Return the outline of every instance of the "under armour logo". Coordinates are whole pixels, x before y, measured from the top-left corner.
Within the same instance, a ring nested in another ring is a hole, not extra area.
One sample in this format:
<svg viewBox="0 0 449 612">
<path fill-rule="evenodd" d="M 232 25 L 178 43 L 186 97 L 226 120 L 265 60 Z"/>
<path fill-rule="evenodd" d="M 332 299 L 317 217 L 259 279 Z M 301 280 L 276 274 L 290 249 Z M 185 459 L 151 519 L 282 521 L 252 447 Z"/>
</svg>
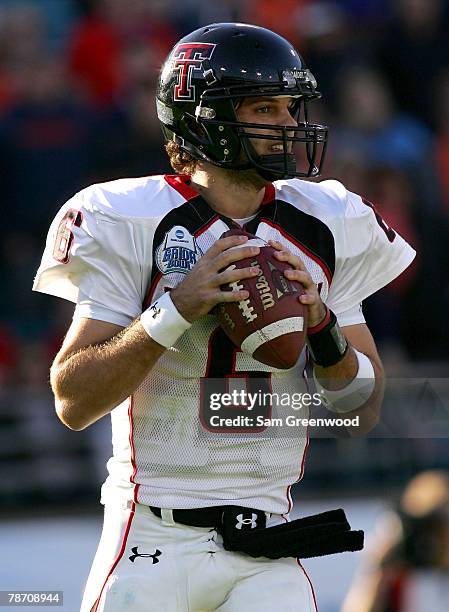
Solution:
<svg viewBox="0 0 449 612">
<path fill-rule="evenodd" d="M 138 546 L 136 546 L 131 549 L 133 553 L 134 554 L 129 557 L 130 562 L 134 562 L 137 557 L 150 558 L 152 558 L 152 564 L 155 564 L 159 562 L 159 561 L 158 557 L 163 553 L 158 549 L 157 548 L 154 554 L 140 554 L 137 552 L 138 548 Z"/>
<path fill-rule="evenodd" d="M 161 308 L 158 307 L 158 302 L 155 302 L 150 308 L 152 318 L 155 319 L 158 317 L 161 312 Z"/>
<path fill-rule="evenodd" d="M 253 529 L 257 527 L 257 514 L 253 513 L 252 512 L 251 518 L 243 518 L 243 514 L 240 514 L 236 516 L 237 521 L 236 528 L 241 530 L 244 525 L 248 525 L 252 526 L 249 528 Z"/>
</svg>

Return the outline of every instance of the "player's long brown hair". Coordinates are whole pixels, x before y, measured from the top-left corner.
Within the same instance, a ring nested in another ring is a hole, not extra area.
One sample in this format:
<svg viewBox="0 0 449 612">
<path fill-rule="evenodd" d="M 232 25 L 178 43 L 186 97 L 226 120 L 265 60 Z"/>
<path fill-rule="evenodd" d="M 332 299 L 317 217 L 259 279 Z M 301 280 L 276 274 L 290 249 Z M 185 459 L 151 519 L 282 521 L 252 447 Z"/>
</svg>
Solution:
<svg viewBox="0 0 449 612">
<path fill-rule="evenodd" d="M 177 173 L 182 174 L 192 175 L 194 172 L 197 164 L 197 160 L 193 158 L 190 154 L 183 150 L 181 148 L 179 144 L 172 141 L 169 141 L 165 146 L 171 166 Z"/>
</svg>

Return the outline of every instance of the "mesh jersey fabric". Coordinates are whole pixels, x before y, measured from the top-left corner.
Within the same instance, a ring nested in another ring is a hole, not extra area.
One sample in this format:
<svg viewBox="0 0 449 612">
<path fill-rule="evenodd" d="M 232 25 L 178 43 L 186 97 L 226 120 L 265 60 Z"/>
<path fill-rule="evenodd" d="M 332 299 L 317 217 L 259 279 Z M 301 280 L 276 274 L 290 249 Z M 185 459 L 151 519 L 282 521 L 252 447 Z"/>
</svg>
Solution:
<svg viewBox="0 0 449 612">
<path fill-rule="evenodd" d="M 218 323 L 213 313 L 195 322 L 174 346 L 164 353 L 131 398 L 112 411 L 113 456 L 108 463 L 109 476 L 102 490 L 102 501 L 124 496 L 145 504 L 174 508 L 188 508 L 230 503 L 281 514 L 291 510 L 290 486 L 301 477 L 309 438 L 305 427 L 272 427 L 253 433 L 214 433 L 202 426 L 201 381 L 212 372 L 240 380 L 244 373 L 265 373 L 265 383 L 274 395 L 306 392 L 303 375 L 305 354 L 290 371 L 276 371 L 225 344 L 216 345 Z M 94 304 L 114 314 L 114 322 L 130 323 L 151 301 L 177 285 L 194 264 L 233 222 L 217 214 L 180 178 L 148 177 L 115 181 L 86 189 L 64 206 L 51 227 L 44 254 L 33 288 L 87 305 Z M 249 231 L 265 239 L 276 239 L 302 258 L 324 300 L 338 314 L 351 308 L 399 274 L 413 260 L 414 250 L 397 234 L 392 242 L 376 221 L 373 210 L 335 181 L 316 184 L 295 180 L 276 183 L 266 204 L 247 225 Z M 62 264 L 54 259 L 54 243 L 69 207 L 82 211 L 82 224 L 72 228 L 73 242 L 69 261 Z M 272 401 L 271 417 L 285 417 L 288 413 L 307 418 L 308 406 L 297 409 Z"/>
</svg>

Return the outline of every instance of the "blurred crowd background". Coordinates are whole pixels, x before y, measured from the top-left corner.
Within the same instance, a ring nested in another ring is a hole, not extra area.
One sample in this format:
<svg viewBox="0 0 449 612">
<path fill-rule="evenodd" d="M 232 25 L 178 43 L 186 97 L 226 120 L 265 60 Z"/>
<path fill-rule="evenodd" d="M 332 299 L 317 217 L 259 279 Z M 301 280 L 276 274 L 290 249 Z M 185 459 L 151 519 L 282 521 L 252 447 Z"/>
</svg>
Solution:
<svg viewBox="0 0 449 612">
<path fill-rule="evenodd" d="M 419 254 L 413 268 L 364 304 L 365 314 L 391 376 L 446 377 L 449 358 L 449 4 L 447 0 L 220 0 L 0 0 L 0 198 L 3 214 L 0 229 L 0 502 L 10 508 L 30 499 L 37 504 L 75 500 L 79 503 L 96 501 L 109 441 L 108 421 L 79 434 L 67 430 L 56 420 L 47 382 L 49 366 L 71 318 L 72 304 L 31 292 L 31 283 L 40 259 L 49 222 L 63 202 L 87 184 L 123 177 L 170 172 L 155 111 L 154 97 L 158 68 L 175 41 L 206 22 L 243 21 L 272 28 L 296 44 L 316 77 L 324 99 L 312 106 L 313 119 L 330 125 L 330 147 L 323 175 L 342 180 L 348 188 L 373 201 L 384 218 L 415 247 Z M 320 493 L 322 486 L 361 494 L 385 486 L 398 486 L 421 468 L 446 467 L 449 457 L 447 439 L 392 440 L 377 439 L 352 441 L 342 440 L 319 440 L 311 451 L 303 487 Z"/>
</svg>

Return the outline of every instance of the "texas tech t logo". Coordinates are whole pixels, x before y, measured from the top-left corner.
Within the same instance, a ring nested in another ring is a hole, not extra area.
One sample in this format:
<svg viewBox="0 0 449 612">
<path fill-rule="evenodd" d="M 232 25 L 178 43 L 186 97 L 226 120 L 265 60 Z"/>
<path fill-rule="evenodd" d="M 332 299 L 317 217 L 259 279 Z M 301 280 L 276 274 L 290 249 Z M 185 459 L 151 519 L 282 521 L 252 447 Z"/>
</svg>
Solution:
<svg viewBox="0 0 449 612">
<path fill-rule="evenodd" d="M 178 82 L 174 89 L 174 101 L 182 102 L 195 100 L 195 87 L 192 83 L 193 70 L 200 70 L 202 62 L 211 58 L 216 45 L 212 43 L 198 43 L 191 42 L 187 43 L 181 43 L 176 46 L 172 53 L 173 69 L 179 71 Z"/>
</svg>

